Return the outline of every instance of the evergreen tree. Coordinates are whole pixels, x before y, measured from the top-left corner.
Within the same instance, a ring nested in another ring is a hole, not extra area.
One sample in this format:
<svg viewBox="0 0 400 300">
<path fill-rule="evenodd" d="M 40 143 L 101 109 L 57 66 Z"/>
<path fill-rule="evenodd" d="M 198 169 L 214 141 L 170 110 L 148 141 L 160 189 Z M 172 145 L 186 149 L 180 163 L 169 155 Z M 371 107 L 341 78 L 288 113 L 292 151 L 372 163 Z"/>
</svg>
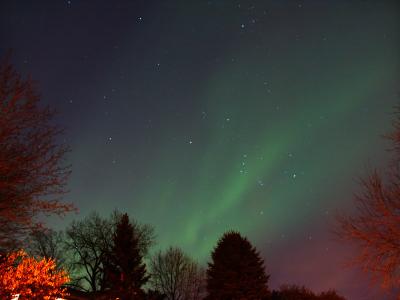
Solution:
<svg viewBox="0 0 400 300">
<path fill-rule="evenodd" d="M 269 276 L 266 275 L 264 268 L 264 262 L 257 251 L 246 238 L 241 236 L 238 232 L 231 231 L 226 233 L 222 236 L 212 254 L 212 262 L 208 264 L 207 277 L 207 289 L 208 295 L 207 299 L 212 300 L 231 300 L 248 299 L 256 300 L 268 298 L 269 294 L 267 283 Z"/>
<path fill-rule="evenodd" d="M 144 298 L 144 293 L 141 287 L 148 281 L 149 277 L 146 274 L 146 268 L 140 250 L 138 237 L 135 234 L 134 228 L 130 222 L 127 214 L 123 214 L 120 218 L 117 224 L 116 230 L 113 237 L 113 244 L 106 268 L 107 270 L 107 275 L 111 289 L 115 292 L 118 297 L 123 300 L 138 299 Z"/>
</svg>

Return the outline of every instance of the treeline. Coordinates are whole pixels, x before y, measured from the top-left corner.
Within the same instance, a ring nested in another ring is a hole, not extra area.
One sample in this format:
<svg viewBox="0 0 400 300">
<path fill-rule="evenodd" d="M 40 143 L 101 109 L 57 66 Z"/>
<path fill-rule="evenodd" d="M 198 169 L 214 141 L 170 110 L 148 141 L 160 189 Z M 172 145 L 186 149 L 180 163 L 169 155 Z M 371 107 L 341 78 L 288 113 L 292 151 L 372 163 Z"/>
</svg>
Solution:
<svg viewBox="0 0 400 300">
<path fill-rule="evenodd" d="M 184 299 L 188 300 L 207 299 L 265 299 L 276 300 L 307 299 L 311 300 L 324 299 L 339 300 L 344 299 L 332 290 L 318 295 L 303 287 L 284 286 L 274 292 L 270 290 L 268 284 L 269 275 L 265 272 L 264 262 L 254 246 L 238 232 L 230 231 L 222 236 L 211 254 L 211 258 L 206 269 L 180 249 L 172 247 L 149 256 L 149 250 L 155 243 L 155 234 L 152 226 L 140 224 L 126 214 L 115 211 L 107 219 L 96 213 L 92 213 L 80 221 L 73 221 L 64 231 L 40 230 L 35 231 L 30 235 L 29 254 L 38 257 L 54 258 L 58 267 L 67 270 L 70 275 L 69 287 L 82 291 L 99 299 L 113 299 L 117 296 L 121 299 L 166 299 L 175 300 Z"/>
<path fill-rule="evenodd" d="M 79 221 L 73 221 L 64 231 L 40 230 L 33 232 L 30 238 L 29 252 L 34 256 L 51 258 L 55 259 L 59 267 L 67 270 L 70 275 L 70 282 L 68 286 L 88 293 L 97 297 L 118 297 L 122 299 L 179 299 L 200 299 L 204 289 L 204 270 L 193 260 L 180 249 L 171 247 L 164 251 L 160 251 L 152 256 L 148 255 L 150 248 L 155 242 L 155 236 L 153 227 L 141 224 L 132 219 L 126 214 L 114 211 L 107 219 L 94 212 Z"/>
</svg>

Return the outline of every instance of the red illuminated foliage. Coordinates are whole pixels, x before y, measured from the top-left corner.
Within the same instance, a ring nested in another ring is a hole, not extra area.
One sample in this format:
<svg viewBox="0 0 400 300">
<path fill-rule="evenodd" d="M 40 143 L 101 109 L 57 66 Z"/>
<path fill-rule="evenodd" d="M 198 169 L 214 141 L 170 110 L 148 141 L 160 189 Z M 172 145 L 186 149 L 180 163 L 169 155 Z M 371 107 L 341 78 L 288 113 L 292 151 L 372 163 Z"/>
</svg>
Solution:
<svg viewBox="0 0 400 300">
<path fill-rule="evenodd" d="M 0 299 L 11 299 L 18 294 L 20 299 L 47 299 L 45 300 L 55 299 L 66 295 L 66 290 L 61 286 L 69 281 L 69 277 L 65 271 L 57 269 L 54 260 L 44 258 L 40 260 L 28 256 L 23 250 L 17 252 L 13 252 L 3 257 L 0 257 Z"/>
<path fill-rule="evenodd" d="M 395 132 L 389 136 L 394 144 L 394 152 L 395 156 L 390 165 L 388 171 L 384 176 L 376 171 L 369 174 L 366 178 L 362 180 L 362 192 L 355 197 L 357 211 L 354 216 L 340 215 L 338 218 L 339 229 L 338 234 L 340 238 L 355 243 L 359 250 L 354 260 L 354 264 L 358 265 L 365 271 L 371 273 L 376 281 L 381 283 L 382 287 L 386 288 L 395 287 L 400 287 L 400 249 L 399 245 L 400 237 L 400 136 L 400 123 L 399 120 L 395 123 Z"/>
<path fill-rule="evenodd" d="M 8 61 L 0 63 L 0 250 L 15 247 L 15 242 L 31 228 L 39 223 L 36 218 L 41 214 L 57 214 L 61 215 L 73 209 L 71 205 L 60 202 L 62 196 L 66 191 L 65 186 L 70 173 L 70 167 L 64 163 L 64 157 L 68 149 L 66 145 L 57 143 L 56 140 L 61 132 L 60 128 L 51 123 L 54 113 L 49 107 L 39 108 L 39 98 L 31 80 L 23 80 Z"/>
</svg>

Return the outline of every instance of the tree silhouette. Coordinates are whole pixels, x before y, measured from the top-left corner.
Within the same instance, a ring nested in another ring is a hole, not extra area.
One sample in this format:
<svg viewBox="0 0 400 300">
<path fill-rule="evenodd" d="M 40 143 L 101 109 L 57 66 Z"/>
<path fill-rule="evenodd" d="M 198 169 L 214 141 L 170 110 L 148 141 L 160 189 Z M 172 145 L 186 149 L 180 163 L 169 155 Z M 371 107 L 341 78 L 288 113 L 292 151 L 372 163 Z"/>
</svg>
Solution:
<svg viewBox="0 0 400 300">
<path fill-rule="evenodd" d="M 307 288 L 303 286 L 291 285 L 282 285 L 278 291 L 274 290 L 272 294 L 271 300 L 317 300 L 316 296 L 312 291 Z"/>
<path fill-rule="evenodd" d="M 62 270 L 58 270 L 54 260 L 44 258 L 40 260 L 30 257 L 23 251 L 19 251 L 10 253 L 1 259 L 0 266 L 0 298 L 9 300 L 13 299 L 16 294 L 19 294 L 19 299 L 55 299 L 65 295 L 67 291 L 61 286 L 69 281 L 67 273 Z"/>
<path fill-rule="evenodd" d="M 27 234 L 28 230 L 40 224 L 37 217 L 41 214 L 57 214 L 61 215 L 73 209 L 71 205 L 60 202 L 62 196 L 66 191 L 65 186 L 70 173 L 70 167 L 64 163 L 65 154 L 68 150 L 67 146 L 56 142 L 58 137 L 62 130 L 51 122 L 55 112 L 48 107 L 40 108 L 39 103 L 39 97 L 30 78 L 24 81 L 7 60 L 0 63 L 0 251 L 16 247 L 21 238 Z"/>
<path fill-rule="evenodd" d="M 336 292 L 332 290 L 325 292 L 323 292 L 317 295 L 312 291 L 304 286 L 290 285 L 282 285 L 278 291 L 274 290 L 272 293 L 271 300 L 345 300 L 345 298 L 339 296 Z"/>
<path fill-rule="evenodd" d="M 318 300 L 346 300 L 345 298 L 337 294 L 337 292 L 333 290 L 328 290 L 330 291 L 320 293 L 319 297 L 318 295 Z"/>
<path fill-rule="evenodd" d="M 362 192 L 355 196 L 356 209 L 356 213 L 351 216 L 343 214 L 338 216 L 338 224 L 337 233 L 341 239 L 356 244 L 358 247 L 357 257 L 351 262 L 360 267 L 365 271 L 371 273 L 376 281 L 381 283 L 382 287 L 386 288 L 393 287 L 400 288 L 400 249 L 399 245 L 400 235 L 400 128 L 400 121 L 398 118 L 394 125 L 395 129 L 393 133 L 388 136 L 394 144 L 394 158 L 384 176 L 375 170 L 361 180 Z"/>
<path fill-rule="evenodd" d="M 239 232 L 231 231 L 224 234 L 220 239 L 216 247 L 212 253 L 212 262 L 209 263 L 207 271 L 207 289 L 208 295 L 207 299 L 214 300 L 228 300 L 251 299 L 255 300 L 267 298 L 269 294 L 267 283 L 269 276 L 265 275 L 264 263 L 259 254 L 246 238 L 241 236 Z"/>
<path fill-rule="evenodd" d="M 29 254 L 38 257 L 52 259 L 57 263 L 57 267 L 67 267 L 66 261 L 65 244 L 65 233 L 62 231 L 56 231 L 49 228 L 39 228 L 32 231 L 29 236 L 29 241 L 26 249 Z"/>
<path fill-rule="evenodd" d="M 81 290 L 89 292 L 105 291 L 109 289 L 111 284 L 108 278 L 111 274 L 109 268 L 111 267 L 110 260 L 113 256 L 113 252 L 114 237 L 117 230 L 117 226 L 120 222 L 123 214 L 118 211 L 114 211 L 107 219 L 94 212 L 91 213 L 83 219 L 78 221 L 73 221 L 67 228 L 64 235 L 65 239 L 61 241 L 55 236 L 47 236 L 43 237 L 41 232 L 38 237 L 34 237 L 30 248 L 32 253 L 42 255 L 48 253 L 48 249 L 54 247 L 57 254 L 63 254 L 58 257 L 59 261 L 63 261 L 63 265 L 68 269 L 72 279 L 70 285 Z M 154 229 L 149 225 L 131 221 L 131 225 L 136 239 L 141 258 L 148 253 L 149 248 L 154 242 Z"/>
<path fill-rule="evenodd" d="M 130 222 L 128 214 L 123 214 L 118 221 L 115 232 L 113 236 L 113 244 L 107 260 L 106 269 L 106 275 L 110 285 L 111 289 L 115 291 L 116 295 L 121 299 L 125 300 L 132 299 L 140 299 L 144 298 L 144 293 L 142 289 L 143 285 L 147 282 L 149 278 L 146 274 L 146 265 L 144 264 L 139 245 L 139 241 L 138 237 L 135 233 L 134 228 Z"/>
<path fill-rule="evenodd" d="M 166 296 L 158 291 L 153 290 L 149 289 L 151 290 L 147 290 L 145 298 L 147 300 L 165 300 L 167 299 Z"/>
<path fill-rule="evenodd" d="M 82 220 L 78 221 L 73 221 L 66 230 L 66 237 L 65 246 L 71 257 L 69 263 L 71 269 L 75 271 L 75 276 L 73 276 L 72 285 L 86 291 L 101 291 L 105 289 L 104 266 L 104 262 L 107 254 L 110 250 L 112 245 L 112 240 L 114 229 L 112 221 L 101 217 L 95 211 Z"/>
<path fill-rule="evenodd" d="M 201 299 L 204 283 L 204 271 L 200 268 L 198 264 L 189 257 L 179 248 L 171 247 L 163 253 L 161 251 L 152 257 L 150 264 L 151 274 L 151 282 L 154 288 L 166 295 L 166 299 L 171 300 L 194 300 Z"/>
</svg>

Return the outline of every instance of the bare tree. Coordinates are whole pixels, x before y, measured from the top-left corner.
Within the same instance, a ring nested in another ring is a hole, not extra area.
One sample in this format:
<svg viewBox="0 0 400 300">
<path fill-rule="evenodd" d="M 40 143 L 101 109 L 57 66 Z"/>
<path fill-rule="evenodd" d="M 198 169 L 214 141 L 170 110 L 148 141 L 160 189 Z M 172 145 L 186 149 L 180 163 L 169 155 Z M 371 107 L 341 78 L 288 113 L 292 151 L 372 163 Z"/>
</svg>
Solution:
<svg viewBox="0 0 400 300">
<path fill-rule="evenodd" d="M 107 269 L 114 244 L 113 237 L 116 231 L 117 226 L 123 214 L 115 210 L 107 219 L 102 217 L 95 211 L 82 220 L 72 222 L 66 231 L 66 238 L 65 243 L 68 257 L 67 264 L 69 268 L 72 280 L 72 285 L 86 291 L 103 291 L 110 286 L 107 280 Z M 137 238 L 139 252 L 143 255 L 147 254 L 149 248 L 154 242 L 154 231 L 151 226 L 140 224 L 132 219 L 131 223 L 135 237 Z"/>
<path fill-rule="evenodd" d="M 165 253 L 160 251 L 156 255 L 152 257 L 150 264 L 151 274 L 151 283 L 155 289 L 166 295 L 167 299 L 172 300 L 194 300 L 201 299 L 204 291 L 205 276 L 205 272 L 200 268 L 198 264 L 191 259 L 179 248 L 170 247 Z"/>
<path fill-rule="evenodd" d="M 37 257 L 52 259 L 57 263 L 57 267 L 65 268 L 66 257 L 65 248 L 65 235 L 63 231 L 57 231 L 46 228 L 41 229 L 36 229 L 31 232 L 29 240 L 27 244 L 27 249 L 30 254 Z"/>
<path fill-rule="evenodd" d="M 184 294 L 184 299 L 193 300 L 203 299 L 205 297 L 206 279 L 206 273 L 205 269 L 201 267 L 198 263 L 192 260 L 188 263 L 187 272 L 184 289 L 186 291 Z"/>
<path fill-rule="evenodd" d="M 41 224 L 37 217 L 41 214 L 57 214 L 61 215 L 73 209 L 72 205 L 59 202 L 66 191 L 66 183 L 70 173 L 70 168 L 64 161 L 65 155 L 69 148 L 65 145 L 57 143 L 57 139 L 62 131 L 59 127 L 53 124 L 54 111 L 47 107 L 39 107 L 40 98 L 30 79 L 25 80 L 15 71 L 7 59 L 0 64 L 0 249 L 6 250 L 15 247 L 22 237 L 26 235 L 31 228 Z"/>
<path fill-rule="evenodd" d="M 73 221 L 66 231 L 66 247 L 71 253 L 71 267 L 76 271 L 72 278 L 72 285 L 79 287 L 83 290 L 95 292 L 99 290 L 103 290 L 104 282 L 103 264 L 107 254 L 110 250 L 112 245 L 113 225 L 110 220 L 101 218 L 97 213 L 93 212 L 81 221 Z"/>
<path fill-rule="evenodd" d="M 357 245 L 359 250 L 352 263 L 360 267 L 365 271 L 371 273 L 376 281 L 381 283 L 382 287 L 386 288 L 395 287 L 400 287 L 400 171 L 399 167 L 400 151 L 400 125 L 399 120 L 395 123 L 395 132 L 388 136 L 394 144 L 395 155 L 385 175 L 384 176 L 376 171 L 371 172 L 366 178 L 361 180 L 362 192 L 355 196 L 356 212 L 353 216 L 342 214 L 338 216 L 338 224 L 337 233 L 341 239 L 348 241 Z"/>
</svg>

